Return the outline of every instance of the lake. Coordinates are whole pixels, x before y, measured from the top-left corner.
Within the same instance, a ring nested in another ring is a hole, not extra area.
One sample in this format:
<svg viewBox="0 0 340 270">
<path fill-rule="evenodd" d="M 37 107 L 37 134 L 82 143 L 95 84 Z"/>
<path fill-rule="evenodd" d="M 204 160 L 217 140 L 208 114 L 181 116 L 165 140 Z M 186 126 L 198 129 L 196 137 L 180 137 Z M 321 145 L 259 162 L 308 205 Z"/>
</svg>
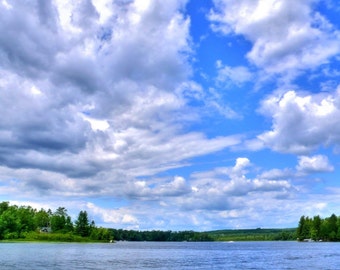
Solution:
<svg viewBox="0 0 340 270">
<path fill-rule="evenodd" d="M 325 243 L 273 242 L 236 242 L 230 243 L 222 242 L 119 242 L 114 244 L 48 243 L 0 243 L 0 269 L 40 270 L 55 269 L 136 269 L 235 269 L 316 269 L 333 270 L 340 268 L 340 243 Z"/>
</svg>

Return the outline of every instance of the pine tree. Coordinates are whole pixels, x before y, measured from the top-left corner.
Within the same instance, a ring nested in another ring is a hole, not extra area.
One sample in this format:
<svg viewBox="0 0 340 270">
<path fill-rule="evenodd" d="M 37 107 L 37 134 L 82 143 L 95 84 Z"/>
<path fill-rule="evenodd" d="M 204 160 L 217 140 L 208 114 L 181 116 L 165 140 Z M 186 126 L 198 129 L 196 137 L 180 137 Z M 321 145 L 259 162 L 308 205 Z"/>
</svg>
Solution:
<svg viewBox="0 0 340 270">
<path fill-rule="evenodd" d="M 91 227 L 88 219 L 88 215 L 86 211 L 80 211 L 80 212 L 77 219 L 75 223 L 75 228 L 76 234 L 77 234 L 83 237 L 87 237 L 90 235 Z"/>
</svg>

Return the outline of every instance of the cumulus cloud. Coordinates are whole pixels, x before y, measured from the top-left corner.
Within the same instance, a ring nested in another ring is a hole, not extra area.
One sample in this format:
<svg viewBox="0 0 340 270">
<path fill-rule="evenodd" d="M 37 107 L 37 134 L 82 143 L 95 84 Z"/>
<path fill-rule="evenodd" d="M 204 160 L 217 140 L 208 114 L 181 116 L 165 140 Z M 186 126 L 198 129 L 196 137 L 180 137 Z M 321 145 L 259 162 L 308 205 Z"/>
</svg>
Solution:
<svg viewBox="0 0 340 270">
<path fill-rule="evenodd" d="M 275 198 L 287 196 L 294 188 L 288 180 L 280 179 L 267 179 L 255 177 L 253 178 L 247 176 L 248 172 L 246 169 L 251 165 L 249 158 L 237 158 L 234 166 L 230 167 L 219 167 L 212 171 L 193 174 L 191 182 L 193 193 L 181 200 L 185 208 L 192 209 L 205 209 L 223 211 L 229 211 L 241 209 L 250 197 L 265 196 L 265 197 L 275 199 Z"/>
<path fill-rule="evenodd" d="M 133 197 L 142 198 L 140 199 L 149 200 L 147 199 L 153 200 L 157 199 L 158 200 L 167 197 L 176 197 L 187 194 L 191 192 L 190 186 L 183 177 L 177 176 L 171 181 L 164 182 L 159 178 L 157 182 L 148 184 L 146 181 L 141 180 L 130 184 L 127 191 L 127 195 Z"/>
<path fill-rule="evenodd" d="M 199 132 L 187 132 L 184 127 L 199 116 L 194 112 L 190 112 L 188 102 L 191 98 L 200 99 L 199 87 L 189 80 L 191 47 L 189 32 L 190 20 L 182 11 L 187 1 L 174 1 L 56 1 L 34 1 L 28 4 L 21 1 L 2 2 L 0 10 L 0 29 L 2 33 L 0 40 L 0 112 L 3 120 L 0 124 L 0 168 L 2 175 L 16 175 L 17 188 L 28 193 L 68 196 L 129 195 L 132 191 L 127 187 L 136 187 L 140 181 L 137 177 L 145 177 L 146 187 L 150 187 L 151 176 L 166 170 L 186 166 L 191 158 L 215 152 L 239 143 L 238 136 L 210 138 Z M 156 188 L 146 191 L 151 197 L 187 192 L 187 186 L 183 178 L 176 178 L 172 181 L 159 183 Z"/>
<path fill-rule="evenodd" d="M 340 117 L 339 100 L 339 90 L 333 93 L 327 94 L 316 94 L 300 93 L 292 90 L 279 95 L 275 93 L 264 100 L 261 105 L 260 112 L 266 116 L 272 117 L 272 129 L 259 135 L 257 139 L 258 146 L 268 147 L 276 151 L 287 153 L 304 154 L 310 153 L 321 145 L 338 147 L 340 142 L 339 131 L 339 121 Z"/>
<path fill-rule="evenodd" d="M 318 12 L 314 12 L 312 8 L 315 2 L 311 0 L 297 1 L 274 0 L 266 1 L 261 1 L 243 0 L 239 1 L 223 0 L 215 0 L 215 9 L 211 12 L 210 19 L 214 30 L 227 34 L 233 33 L 244 36 L 252 43 L 252 47 L 247 56 L 249 61 L 271 73 L 284 73 L 316 67 L 323 63 L 327 63 L 328 59 L 338 54 L 340 50 L 339 42 L 340 34 L 327 19 Z"/>
<path fill-rule="evenodd" d="M 236 161 L 236 163 L 232 170 L 233 170 L 233 172 L 239 173 L 243 173 L 243 169 L 249 166 L 250 164 L 250 160 L 247 158 L 237 158 Z"/>
<path fill-rule="evenodd" d="M 138 180 L 121 175 L 120 181 L 109 181 L 105 174 L 89 179 L 82 179 L 82 185 L 74 179 L 55 174 L 54 177 L 49 171 L 39 174 L 39 170 L 31 171 L 27 169 L 13 171 L 13 177 L 20 179 L 22 175 L 26 177 L 26 182 L 11 179 L 13 187 L 19 183 L 25 186 L 24 196 L 35 194 L 51 199 L 56 196 L 68 197 L 71 199 L 75 197 L 86 199 L 89 195 L 96 196 L 100 194 L 104 197 L 113 197 L 122 201 L 122 206 L 118 206 L 114 209 L 102 207 L 93 203 L 86 202 L 82 203 L 83 207 L 88 210 L 89 214 L 107 225 L 124 228 L 147 229 L 153 224 L 153 228 L 166 229 L 170 226 L 183 226 L 190 223 L 192 227 L 202 228 L 203 224 L 207 228 L 212 228 L 217 215 L 225 216 L 230 218 L 230 225 L 236 220 L 240 220 L 251 211 L 253 216 L 264 208 L 269 200 L 273 206 L 277 204 L 282 200 L 294 195 L 295 189 L 289 180 L 279 179 L 267 179 L 259 177 L 249 177 L 247 172 L 253 168 L 249 159 L 242 157 L 236 159 L 234 165 L 227 167 L 219 167 L 211 171 L 201 172 L 193 174 L 187 179 L 183 177 L 143 179 Z M 3 175 L 8 175 L 10 169 L 2 169 Z M 102 187 L 97 187 L 100 178 Z M 39 182 L 40 193 L 36 189 Z M 71 203 L 72 210 L 77 209 Z M 214 216 L 208 213 L 215 212 Z M 31 187 L 36 187 L 34 192 Z M 51 182 L 45 180 L 50 178 Z M 4 181 L 10 182 L 8 178 Z M 30 175 L 29 180 L 26 175 Z M 257 200 L 260 196 L 261 201 Z M 93 185 L 97 186 L 96 190 Z"/>
<path fill-rule="evenodd" d="M 305 173 L 309 174 L 311 173 L 326 172 L 330 172 L 334 170 L 334 167 L 330 164 L 328 159 L 327 156 L 319 155 L 308 157 L 310 156 L 300 156 L 299 159 L 298 164 L 296 168 L 298 172 L 305 174 Z"/>
</svg>

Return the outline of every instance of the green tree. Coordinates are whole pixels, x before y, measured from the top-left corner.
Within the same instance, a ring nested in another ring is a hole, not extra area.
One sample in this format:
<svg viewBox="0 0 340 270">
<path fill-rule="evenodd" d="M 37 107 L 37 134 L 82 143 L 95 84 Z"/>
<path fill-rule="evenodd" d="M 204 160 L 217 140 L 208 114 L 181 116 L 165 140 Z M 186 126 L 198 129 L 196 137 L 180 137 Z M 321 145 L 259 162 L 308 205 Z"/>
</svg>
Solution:
<svg viewBox="0 0 340 270">
<path fill-rule="evenodd" d="M 1 217 L 2 213 L 6 211 L 9 207 L 9 202 L 4 202 L 6 201 L 0 203 L 0 215 Z"/>
<path fill-rule="evenodd" d="M 110 231 L 109 229 L 100 227 L 101 228 L 93 228 L 91 231 L 91 233 L 90 238 L 94 240 L 104 241 L 108 241 L 113 240 L 113 236 L 112 236 Z"/>
<path fill-rule="evenodd" d="M 301 241 L 305 239 L 310 238 L 310 223 L 311 223 L 309 218 L 304 216 L 301 216 L 297 230 L 297 238 Z"/>
<path fill-rule="evenodd" d="M 37 212 L 36 213 L 34 219 L 36 227 L 41 228 L 46 227 L 50 227 L 50 225 L 51 213 L 48 212 L 43 209 L 42 209 Z"/>
<path fill-rule="evenodd" d="M 337 239 L 338 226 L 337 225 L 337 216 L 334 214 L 332 214 L 328 219 L 328 226 L 329 240 L 332 241 L 336 241 Z"/>
<path fill-rule="evenodd" d="M 312 221 L 311 238 L 314 240 L 319 240 L 321 235 L 321 225 L 322 221 L 320 217 L 320 216 L 317 215 L 316 217 L 315 215 Z"/>
<path fill-rule="evenodd" d="M 18 221 L 17 221 L 19 225 L 18 226 L 18 232 L 20 238 L 21 233 L 26 232 L 34 231 L 36 229 L 35 220 L 35 212 L 36 212 L 32 207 L 28 206 L 22 206 L 18 208 L 17 207 L 17 212 L 16 214 Z"/>
<path fill-rule="evenodd" d="M 73 230 L 73 225 L 71 219 L 71 218 L 67 213 L 67 212 L 66 208 L 62 207 L 59 207 L 53 214 L 51 218 L 51 226 L 52 232 L 62 232 L 60 233 L 72 232 Z"/>
<path fill-rule="evenodd" d="M 91 231 L 91 226 L 88 219 L 88 215 L 86 211 L 80 211 L 80 212 L 77 219 L 75 223 L 75 233 L 83 237 L 87 237 L 90 235 Z"/>
<path fill-rule="evenodd" d="M 338 216 L 337 221 L 337 225 L 338 229 L 337 234 L 337 240 L 340 241 L 340 216 Z"/>
<path fill-rule="evenodd" d="M 3 239 L 7 239 L 18 238 L 18 233 L 20 230 L 20 225 L 17 213 L 18 206 L 10 206 L 1 214 L 0 219 L 0 238 Z"/>
</svg>

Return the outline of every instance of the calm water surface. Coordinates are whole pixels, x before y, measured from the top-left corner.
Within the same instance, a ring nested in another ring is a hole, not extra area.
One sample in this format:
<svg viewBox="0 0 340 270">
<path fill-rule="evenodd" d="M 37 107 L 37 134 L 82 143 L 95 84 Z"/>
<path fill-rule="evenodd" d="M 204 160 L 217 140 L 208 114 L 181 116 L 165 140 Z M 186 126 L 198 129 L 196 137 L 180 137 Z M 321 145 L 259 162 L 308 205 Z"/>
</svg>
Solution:
<svg viewBox="0 0 340 270">
<path fill-rule="evenodd" d="M 196 243 L 187 242 L 175 243 L 135 242 L 121 242 L 113 244 L 85 244 L 63 243 L 0 243 L 0 270 L 15 269 L 25 270 L 56 269 L 155 269 L 264 269 L 326 269 L 331 270 L 340 269 L 340 243 L 309 243 L 287 242 L 242 242 L 226 243 L 222 242 Z"/>
</svg>

